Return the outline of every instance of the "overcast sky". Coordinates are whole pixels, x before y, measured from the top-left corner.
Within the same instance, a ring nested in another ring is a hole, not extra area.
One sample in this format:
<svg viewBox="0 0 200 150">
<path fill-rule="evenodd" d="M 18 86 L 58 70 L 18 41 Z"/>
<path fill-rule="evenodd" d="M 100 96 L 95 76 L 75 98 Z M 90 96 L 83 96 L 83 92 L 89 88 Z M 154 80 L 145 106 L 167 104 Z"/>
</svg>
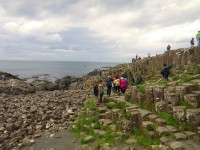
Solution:
<svg viewBox="0 0 200 150">
<path fill-rule="evenodd" d="M 67 61 L 94 61 L 117 62 L 130 62 L 133 57 L 137 54 L 142 57 L 146 57 L 149 52 L 152 55 L 163 53 L 166 49 L 166 45 L 170 44 L 173 49 L 190 47 L 190 42 L 191 38 L 196 36 L 197 32 L 200 28 L 200 0 L 113 0 L 0 0 L 0 59 L 27 60 L 44 60 Z"/>
</svg>

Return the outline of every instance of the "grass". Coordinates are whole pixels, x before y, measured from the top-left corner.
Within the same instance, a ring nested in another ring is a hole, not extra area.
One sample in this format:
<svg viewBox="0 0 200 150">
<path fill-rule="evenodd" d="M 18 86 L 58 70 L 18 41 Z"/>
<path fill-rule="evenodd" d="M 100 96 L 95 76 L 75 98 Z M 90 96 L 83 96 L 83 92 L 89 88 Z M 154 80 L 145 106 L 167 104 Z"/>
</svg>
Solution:
<svg viewBox="0 0 200 150">
<path fill-rule="evenodd" d="M 149 137 L 142 133 L 142 131 L 138 128 L 134 128 L 132 133 L 135 137 L 137 141 L 137 143 L 142 145 L 146 147 L 150 147 L 150 145 L 156 145 L 160 143 L 160 137 L 153 138 Z"/>
<path fill-rule="evenodd" d="M 156 114 L 161 118 L 166 120 L 166 124 L 169 125 L 177 127 L 179 127 L 180 124 L 179 123 L 172 115 L 164 112 L 160 112 Z"/>
<path fill-rule="evenodd" d="M 138 87 L 137 88 L 138 92 L 143 93 L 141 94 L 145 94 L 145 85 L 144 84 L 140 84 L 136 86 Z"/>
<path fill-rule="evenodd" d="M 97 145 L 94 146 L 98 149 L 99 145 L 103 143 L 113 143 L 115 139 L 117 137 L 121 139 L 121 137 L 114 132 L 112 130 L 109 126 L 105 125 L 104 126 L 99 124 L 99 117 L 100 115 L 98 109 L 93 100 L 89 100 L 83 108 L 77 117 L 74 125 L 69 128 L 69 131 L 73 133 L 75 136 L 75 137 L 79 138 L 82 144 L 86 144 L 91 142 L 95 140 L 96 143 L 97 141 Z M 95 129 L 105 130 L 105 135 L 100 135 L 99 134 L 94 132 Z M 94 137 L 90 140 L 92 141 L 86 141 L 85 138 L 87 136 L 91 136 Z M 123 104 L 117 104 L 116 106 L 117 108 L 121 108 L 124 107 Z M 101 137 L 103 136 L 103 138 Z"/>
<path fill-rule="evenodd" d="M 195 107 L 192 106 L 187 102 L 183 99 L 180 99 L 178 105 L 179 106 L 186 106 L 187 109 L 193 109 Z"/>
<path fill-rule="evenodd" d="M 188 122 L 184 122 L 182 123 L 181 123 L 179 128 L 183 131 L 190 131 L 197 132 L 197 128 L 193 125 Z"/>
</svg>

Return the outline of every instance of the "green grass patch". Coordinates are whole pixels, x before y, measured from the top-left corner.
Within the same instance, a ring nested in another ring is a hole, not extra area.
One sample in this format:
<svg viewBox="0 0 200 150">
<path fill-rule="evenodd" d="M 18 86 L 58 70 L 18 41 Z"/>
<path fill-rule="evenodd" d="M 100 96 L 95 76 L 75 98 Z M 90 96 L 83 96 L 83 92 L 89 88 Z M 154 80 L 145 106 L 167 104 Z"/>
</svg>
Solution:
<svg viewBox="0 0 200 150">
<path fill-rule="evenodd" d="M 156 112 L 154 104 L 140 103 L 137 104 L 141 107 L 140 108 L 152 111 L 152 112 Z"/>
<path fill-rule="evenodd" d="M 147 130 L 150 131 L 155 131 L 157 127 L 155 124 L 151 124 L 147 126 Z"/>
<path fill-rule="evenodd" d="M 197 132 L 197 128 L 193 125 L 188 122 L 183 122 L 182 124 L 181 122 L 179 128 L 183 131 L 190 131 Z"/>
<path fill-rule="evenodd" d="M 179 106 L 186 106 L 187 109 L 193 109 L 195 107 L 192 106 L 187 102 L 183 99 L 180 99 L 178 105 Z"/>
<path fill-rule="evenodd" d="M 196 79 L 196 77 L 190 76 L 183 78 L 182 81 L 183 83 L 187 83 L 191 81 L 192 80 Z"/>
<path fill-rule="evenodd" d="M 160 143 L 160 138 L 159 137 L 153 138 L 147 136 L 143 134 L 141 130 L 138 128 L 134 128 L 132 133 L 135 137 L 137 141 L 137 143 L 142 145 L 146 147 L 150 147 L 150 145 L 156 145 Z"/>
<path fill-rule="evenodd" d="M 96 147 L 98 148 L 99 146 L 97 145 L 104 143 L 110 143 L 110 144 L 114 142 L 115 138 L 120 138 L 109 126 L 105 125 L 104 126 L 99 124 L 99 119 L 100 114 L 99 113 L 98 108 L 95 104 L 93 100 L 89 100 L 86 104 L 81 110 L 81 111 L 77 117 L 76 118 L 74 125 L 72 125 L 69 129 L 69 131 L 73 133 L 81 142 L 82 144 L 86 144 L 91 142 L 94 141 L 97 143 Z M 99 134 L 94 132 L 95 129 L 105 130 L 105 135 L 99 135 Z M 116 106 L 114 107 L 120 108 L 124 108 L 125 106 L 125 104 L 123 104 L 119 103 L 121 104 L 116 104 Z M 88 136 L 92 136 L 93 137 L 88 140 L 86 137 L 90 137 Z M 120 128 L 119 126 L 118 128 Z"/>
<path fill-rule="evenodd" d="M 169 125 L 177 127 L 179 127 L 180 124 L 179 123 L 172 115 L 164 112 L 160 112 L 156 114 L 161 118 L 166 120 L 166 124 Z"/>
<path fill-rule="evenodd" d="M 140 84 L 136 86 L 138 87 L 137 88 L 138 92 L 143 93 L 141 94 L 145 94 L 145 85 L 144 84 Z"/>
</svg>

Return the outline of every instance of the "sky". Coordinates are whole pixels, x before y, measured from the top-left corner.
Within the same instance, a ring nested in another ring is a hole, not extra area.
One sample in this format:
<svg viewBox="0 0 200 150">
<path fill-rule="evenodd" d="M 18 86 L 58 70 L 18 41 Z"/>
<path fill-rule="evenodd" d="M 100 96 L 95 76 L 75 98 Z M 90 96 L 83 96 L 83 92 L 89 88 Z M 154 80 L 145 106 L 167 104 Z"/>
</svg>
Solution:
<svg viewBox="0 0 200 150">
<path fill-rule="evenodd" d="M 173 49 L 190 47 L 190 41 L 193 36 L 195 38 L 197 33 L 200 28 L 200 8 L 200 0 L 138 0 L 0 0 L 0 60 L 33 60 L 72 61 L 87 61 L 110 62 L 131 62 L 131 59 L 137 55 L 141 57 L 147 57 L 149 53 L 152 56 L 164 53 L 169 43 Z M 197 43 L 195 39 L 195 45 Z"/>
</svg>

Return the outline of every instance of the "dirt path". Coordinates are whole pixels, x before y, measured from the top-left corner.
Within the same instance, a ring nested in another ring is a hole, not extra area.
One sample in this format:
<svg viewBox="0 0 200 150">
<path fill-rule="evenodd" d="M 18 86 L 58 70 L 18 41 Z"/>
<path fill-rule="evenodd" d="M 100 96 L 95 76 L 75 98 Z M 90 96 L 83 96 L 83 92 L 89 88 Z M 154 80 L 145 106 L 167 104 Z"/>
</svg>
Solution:
<svg viewBox="0 0 200 150">
<path fill-rule="evenodd" d="M 33 145 L 24 147 L 22 150 L 80 150 L 82 147 L 81 143 L 76 139 L 74 138 L 72 134 L 65 130 L 51 134 L 49 133 L 43 133 L 41 137 L 36 139 L 34 144 Z"/>
</svg>

